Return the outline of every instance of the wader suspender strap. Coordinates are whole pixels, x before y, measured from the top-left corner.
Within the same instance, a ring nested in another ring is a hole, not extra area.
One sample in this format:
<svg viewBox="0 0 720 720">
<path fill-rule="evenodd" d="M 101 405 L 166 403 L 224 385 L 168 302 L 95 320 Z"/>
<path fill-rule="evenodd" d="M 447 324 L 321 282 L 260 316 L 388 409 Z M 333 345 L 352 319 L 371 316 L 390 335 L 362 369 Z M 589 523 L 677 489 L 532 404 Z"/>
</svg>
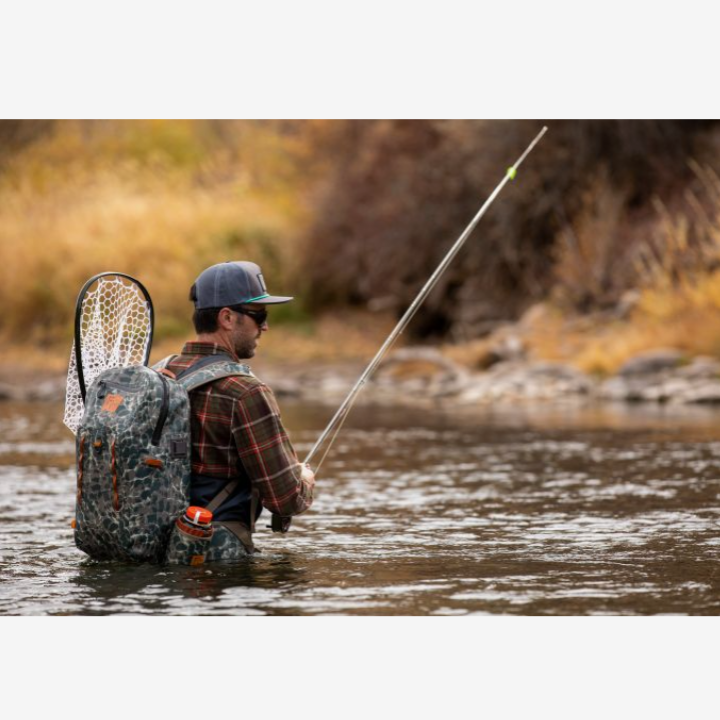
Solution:
<svg viewBox="0 0 720 720">
<path fill-rule="evenodd" d="M 221 504 L 229 497 L 239 484 L 240 479 L 233 479 L 204 507 L 209 511 L 214 513 Z M 259 492 L 253 487 L 251 494 L 250 533 L 255 532 L 255 518 L 259 501 Z"/>
<path fill-rule="evenodd" d="M 206 509 L 214 513 L 217 509 L 232 493 L 236 488 L 240 482 L 237 478 L 229 482 L 224 487 L 217 495 L 213 497 L 211 501 L 206 505 Z"/>
</svg>

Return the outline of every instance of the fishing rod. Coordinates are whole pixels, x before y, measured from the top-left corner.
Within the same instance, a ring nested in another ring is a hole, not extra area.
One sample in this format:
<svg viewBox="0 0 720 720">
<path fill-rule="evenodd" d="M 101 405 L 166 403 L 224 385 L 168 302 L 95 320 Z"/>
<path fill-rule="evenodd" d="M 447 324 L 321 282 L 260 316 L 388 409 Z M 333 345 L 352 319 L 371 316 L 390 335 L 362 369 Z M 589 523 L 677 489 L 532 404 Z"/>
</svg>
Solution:
<svg viewBox="0 0 720 720">
<path fill-rule="evenodd" d="M 315 472 L 317 473 L 334 442 L 360 390 L 378 366 L 387 352 L 412 319 L 424 300 L 431 291 L 495 199 L 509 181 L 515 178 L 519 167 L 547 131 L 547 127 L 543 127 L 514 165 L 508 168 L 503 178 L 449 251 L 390 334 L 351 390 L 305 459 L 308 464 L 334 429 L 334 433 L 323 456 L 317 465 Z"/>
</svg>

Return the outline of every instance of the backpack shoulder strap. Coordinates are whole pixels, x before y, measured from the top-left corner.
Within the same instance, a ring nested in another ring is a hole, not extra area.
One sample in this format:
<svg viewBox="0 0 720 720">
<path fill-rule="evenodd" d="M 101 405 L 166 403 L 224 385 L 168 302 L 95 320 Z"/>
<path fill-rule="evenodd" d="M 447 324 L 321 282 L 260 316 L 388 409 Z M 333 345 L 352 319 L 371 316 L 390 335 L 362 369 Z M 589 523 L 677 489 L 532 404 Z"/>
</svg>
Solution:
<svg viewBox="0 0 720 720">
<path fill-rule="evenodd" d="M 156 363 L 152 367 L 152 369 L 159 371 L 159 370 L 166 369 L 171 362 L 176 358 L 179 357 L 177 354 L 173 354 L 166 357 Z"/>
<path fill-rule="evenodd" d="M 178 375 L 176 380 L 184 386 L 186 390 L 190 392 L 204 385 L 226 377 L 241 376 L 255 377 L 247 365 L 238 363 L 232 360 L 229 355 L 217 354 L 202 359 Z"/>
</svg>

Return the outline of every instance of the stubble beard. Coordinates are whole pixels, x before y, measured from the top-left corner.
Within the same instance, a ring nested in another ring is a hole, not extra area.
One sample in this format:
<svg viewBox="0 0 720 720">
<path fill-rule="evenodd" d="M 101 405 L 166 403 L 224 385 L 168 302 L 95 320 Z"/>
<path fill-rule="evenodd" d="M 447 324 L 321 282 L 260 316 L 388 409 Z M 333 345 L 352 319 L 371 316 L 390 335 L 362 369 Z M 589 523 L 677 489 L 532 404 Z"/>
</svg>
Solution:
<svg viewBox="0 0 720 720">
<path fill-rule="evenodd" d="M 258 336 L 253 337 L 241 337 L 236 340 L 235 345 L 235 354 L 241 359 L 249 359 L 254 357 L 256 351 Z"/>
</svg>

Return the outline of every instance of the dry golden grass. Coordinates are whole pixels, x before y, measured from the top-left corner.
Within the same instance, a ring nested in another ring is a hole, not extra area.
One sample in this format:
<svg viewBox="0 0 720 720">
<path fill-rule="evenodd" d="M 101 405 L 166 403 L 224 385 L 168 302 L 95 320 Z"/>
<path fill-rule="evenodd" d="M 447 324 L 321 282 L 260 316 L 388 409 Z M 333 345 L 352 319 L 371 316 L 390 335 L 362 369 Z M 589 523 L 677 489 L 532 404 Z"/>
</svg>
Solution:
<svg viewBox="0 0 720 720">
<path fill-rule="evenodd" d="M 585 371 L 602 375 L 613 374 L 627 360 L 638 353 L 662 347 L 677 348 L 690 356 L 701 355 L 720 356 L 720 180 L 714 171 L 696 164 L 693 168 L 697 179 L 694 190 L 684 193 L 684 211 L 671 212 L 657 200 L 655 219 L 647 219 L 633 228 L 639 235 L 626 253 L 617 235 L 622 227 L 627 235 L 628 225 L 618 212 L 617 199 L 611 194 L 598 193 L 599 214 L 608 222 L 594 221 L 581 227 L 570 246 L 562 246 L 556 267 L 560 283 L 553 296 L 562 302 L 564 310 L 549 305 L 530 322 L 520 326 L 524 341 L 532 356 L 541 359 L 568 362 Z M 585 292 L 597 301 L 602 299 L 602 289 L 619 272 L 633 278 L 639 293 L 637 303 L 629 315 L 620 320 L 613 309 L 574 318 L 562 301 L 570 296 L 576 300 Z"/>
<path fill-rule="evenodd" d="M 207 151 L 203 157 L 191 130 L 200 132 L 196 125 L 162 126 L 181 133 L 158 144 L 156 124 L 132 126 L 118 137 L 108 134 L 89 140 L 82 138 L 81 125 L 69 123 L 52 136 L 31 147 L 7 169 L 0 182 L 0 301 L 4 309 L 0 329 L 6 340 L 23 343 L 59 343 L 70 338 L 75 299 L 80 286 L 91 275 L 111 269 L 137 276 L 148 288 L 156 307 L 158 337 L 182 334 L 188 312 L 187 291 L 197 275 L 209 265 L 229 259 L 251 259 L 262 265 L 270 285 L 292 294 L 302 289 L 293 272 L 297 259 L 296 240 L 306 222 L 304 205 L 281 183 L 272 186 L 253 177 L 253 167 L 222 151 Z M 143 157 L 143 141 L 157 152 Z M 273 165 L 269 149 L 264 158 Z"/>
<path fill-rule="evenodd" d="M 576 318 L 568 317 L 558 310 L 547 307 L 533 320 L 518 329 L 531 358 L 568 363 L 584 371 L 604 376 L 615 373 L 624 362 L 642 352 L 659 348 L 677 348 L 689 356 L 704 355 L 720 357 L 720 270 L 696 276 L 695 283 L 650 287 L 641 291 L 637 305 L 627 319 L 618 319 L 605 312 Z M 481 355 L 481 348 L 475 345 L 475 356 Z"/>
<path fill-rule="evenodd" d="M 184 341 L 193 337 L 188 289 L 196 277 L 206 266 L 229 259 L 251 259 L 262 266 L 271 291 L 299 296 L 297 302 L 271 310 L 270 331 L 263 338 L 258 357 L 263 363 L 365 361 L 372 357 L 394 322 L 392 318 L 350 311 L 330 312 L 321 317 L 308 317 L 303 308 L 304 281 L 297 272 L 299 241 L 308 221 L 307 192 L 324 168 L 310 157 L 308 139 L 272 125 L 236 124 L 221 128 L 226 134 L 217 145 L 207 139 L 208 127 L 200 123 L 149 121 L 133 123 L 61 123 L 54 132 L 17 156 L 0 178 L 0 300 L 6 312 L 0 320 L 0 374 L 5 381 L 31 382 L 34 377 L 65 372 L 70 354 L 75 299 L 84 280 L 99 272 L 113 269 L 134 275 L 147 286 L 156 307 L 156 330 L 151 362 L 180 350 Z M 323 123 L 309 124 L 309 132 L 324 133 Z"/>
<path fill-rule="evenodd" d="M 306 202 L 311 185 L 323 177 L 321 161 L 310 158 L 312 147 L 302 136 L 270 125 L 251 124 L 214 126 L 195 122 L 60 122 L 55 132 L 16 155 L 0 177 L 0 333 L 0 366 L 28 373 L 64 370 L 69 356 L 75 298 L 81 285 L 89 276 L 105 270 L 124 271 L 144 281 L 155 301 L 157 322 L 154 359 L 178 350 L 183 340 L 192 336 L 188 289 L 201 269 L 227 259 L 251 259 L 262 265 L 271 291 L 299 295 L 300 301 L 274 312 L 260 351 L 265 362 L 365 360 L 371 358 L 394 324 L 391 317 L 346 311 L 310 318 L 303 313 L 304 280 L 297 271 L 302 251 L 298 241 L 312 220 Z M 593 308 L 612 298 L 617 272 L 634 270 L 641 287 L 640 301 L 630 316 L 620 321 L 608 313 L 574 318 L 550 305 L 519 326 L 522 337 L 533 358 L 569 362 L 586 371 L 608 375 L 637 352 L 668 345 L 689 353 L 720 356 L 720 180 L 712 171 L 696 166 L 701 195 L 687 197 L 688 211 L 673 213 L 658 205 L 655 226 L 661 240 L 639 242 L 634 264 L 618 258 L 627 224 L 620 198 L 602 177 L 584 202 L 586 210 L 572 231 L 559 238 L 555 267 L 559 287 L 554 297 Z M 480 370 L 491 361 L 493 338 L 444 349 L 449 357 Z M 316 133 L 333 132 L 321 123 L 306 126 Z"/>
<path fill-rule="evenodd" d="M 126 272 L 142 280 L 150 291 L 156 305 L 160 326 L 179 319 L 188 305 L 188 289 L 199 272 L 210 264 L 235 257 L 251 257 L 267 264 L 272 247 L 263 245 L 263 237 L 271 245 L 287 231 L 287 221 L 270 211 L 261 201 L 230 192 L 184 192 L 159 188 L 144 192 L 111 180 L 79 194 L 79 199 L 67 202 L 16 196 L 0 209 L 0 298 L 7 312 L 4 329 L 19 337 L 30 329 L 38 339 L 48 332 L 56 338 L 60 326 L 68 328 L 77 292 L 85 279 L 100 271 L 115 270 Z"/>
</svg>

